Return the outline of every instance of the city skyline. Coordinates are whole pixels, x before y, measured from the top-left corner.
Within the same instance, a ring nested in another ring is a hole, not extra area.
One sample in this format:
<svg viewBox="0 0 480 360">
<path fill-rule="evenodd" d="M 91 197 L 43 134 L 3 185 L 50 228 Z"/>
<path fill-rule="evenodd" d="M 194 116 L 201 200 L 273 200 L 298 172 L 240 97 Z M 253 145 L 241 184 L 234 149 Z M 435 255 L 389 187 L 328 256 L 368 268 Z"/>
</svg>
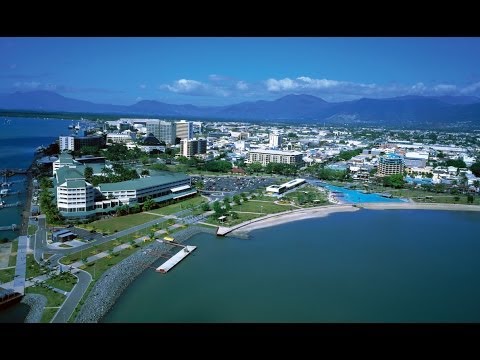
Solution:
<svg viewBox="0 0 480 360">
<path fill-rule="evenodd" d="M 0 50 L 4 55 L 0 61 L 0 93 L 11 93 L 16 91 L 49 90 L 70 97 L 94 102 L 127 105 L 143 100 L 156 100 L 174 104 L 225 105 L 244 101 L 273 100 L 290 93 L 314 95 L 333 102 L 365 98 L 382 98 L 409 95 L 441 96 L 446 95 L 480 96 L 480 72 L 476 69 L 480 59 L 480 38 L 279 38 L 128 38 L 0 38 Z"/>
</svg>

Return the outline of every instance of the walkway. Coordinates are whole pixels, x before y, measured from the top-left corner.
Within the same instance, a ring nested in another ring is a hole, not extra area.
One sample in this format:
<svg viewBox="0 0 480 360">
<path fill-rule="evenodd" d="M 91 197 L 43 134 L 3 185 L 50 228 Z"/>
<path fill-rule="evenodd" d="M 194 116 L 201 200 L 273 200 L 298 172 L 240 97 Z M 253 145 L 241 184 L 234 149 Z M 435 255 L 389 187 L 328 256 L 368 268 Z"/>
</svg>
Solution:
<svg viewBox="0 0 480 360">
<path fill-rule="evenodd" d="M 26 260 L 28 241 L 28 236 L 19 236 L 18 241 L 17 259 L 16 262 L 15 274 L 13 286 L 13 290 L 24 295 L 25 291 L 25 287 L 26 265 Z"/>
</svg>

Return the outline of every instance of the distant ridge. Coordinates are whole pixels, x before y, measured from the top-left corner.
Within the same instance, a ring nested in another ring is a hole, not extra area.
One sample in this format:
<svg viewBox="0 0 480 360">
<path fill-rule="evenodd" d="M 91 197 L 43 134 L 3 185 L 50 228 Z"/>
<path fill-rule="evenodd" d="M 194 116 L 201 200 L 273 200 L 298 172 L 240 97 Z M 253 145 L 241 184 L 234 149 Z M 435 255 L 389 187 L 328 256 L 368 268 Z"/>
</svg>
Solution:
<svg viewBox="0 0 480 360">
<path fill-rule="evenodd" d="M 347 124 L 352 123 L 395 124 L 428 124 L 432 125 L 447 124 L 453 125 L 457 123 L 476 125 L 480 125 L 480 98 L 472 96 L 404 96 L 392 98 L 377 99 L 363 98 L 359 100 L 331 103 L 315 96 L 302 94 L 295 95 L 291 94 L 272 101 L 261 100 L 224 106 L 197 106 L 189 104 L 178 105 L 165 103 L 153 100 L 143 100 L 128 106 L 123 105 L 101 104 L 66 97 L 50 91 L 31 91 L 0 95 L 0 109 L 7 110 L 44 111 L 98 113 L 126 115 L 142 114 L 141 115 L 208 118 L 240 120 L 269 120 L 273 121 L 286 120 L 297 122 L 323 122 Z"/>
</svg>

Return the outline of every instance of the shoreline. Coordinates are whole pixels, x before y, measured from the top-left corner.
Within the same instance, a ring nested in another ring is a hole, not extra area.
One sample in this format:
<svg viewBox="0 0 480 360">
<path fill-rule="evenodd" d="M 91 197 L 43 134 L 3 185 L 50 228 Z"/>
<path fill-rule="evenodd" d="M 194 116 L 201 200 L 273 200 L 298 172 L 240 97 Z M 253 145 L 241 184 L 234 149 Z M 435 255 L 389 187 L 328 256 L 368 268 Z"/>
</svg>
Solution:
<svg viewBox="0 0 480 360">
<path fill-rule="evenodd" d="M 157 242 L 155 242 L 140 249 L 120 262 L 113 266 L 102 274 L 90 291 L 74 322 L 77 323 L 97 323 L 102 320 L 114 305 L 123 292 L 128 289 L 132 282 L 145 271 L 152 268 L 152 264 L 160 259 L 160 254 L 166 251 L 170 251 L 175 246 Z M 200 233 L 208 233 L 214 235 L 214 229 L 209 229 L 197 226 L 193 226 L 176 233 L 175 237 L 179 243 L 183 243 L 191 237 Z M 160 274 L 158 276 L 165 276 Z"/>
<path fill-rule="evenodd" d="M 480 211 L 480 206 L 476 205 L 452 204 L 427 203 L 401 202 L 397 203 L 366 203 L 348 204 L 344 203 L 335 205 L 330 205 L 323 207 L 310 208 L 292 212 L 275 214 L 266 218 L 255 219 L 250 222 L 238 225 L 227 233 L 234 236 L 244 235 L 254 230 L 279 225 L 288 222 L 292 222 L 312 218 L 321 218 L 333 213 L 342 212 L 349 212 L 362 209 L 373 210 L 432 210 L 455 211 Z"/>
</svg>

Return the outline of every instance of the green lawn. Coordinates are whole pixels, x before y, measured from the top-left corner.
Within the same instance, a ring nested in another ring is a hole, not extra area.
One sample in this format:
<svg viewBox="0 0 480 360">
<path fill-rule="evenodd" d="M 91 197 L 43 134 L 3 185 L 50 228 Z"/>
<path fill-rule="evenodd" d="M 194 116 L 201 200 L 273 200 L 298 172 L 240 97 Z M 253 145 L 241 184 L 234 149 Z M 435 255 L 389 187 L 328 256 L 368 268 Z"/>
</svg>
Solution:
<svg viewBox="0 0 480 360">
<path fill-rule="evenodd" d="M 95 221 L 84 226 L 81 226 L 87 229 L 96 229 L 97 232 L 101 232 L 114 233 L 115 231 L 119 231 L 135 226 L 140 225 L 158 218 L 157 216 L 149 214 L 142 213 L 133 214 L 119 217 L 114 217 Z"/>
<path fill-rule="evenodd" d="M 26 293 L 32 293 L 44 295 L 47 299 L 46 307 L 56 307 L 61 306 L 65 299 L 65 296 L 54 291 L 41 286 L 34 285 L 30 287 L 26 288 Z M 53 317 L 58 310 L 59 309 L 44 309 L 42 316 L 41 322 L 46 323 L 50 322 Z"/>
<path fill-rule="evenodd" d="M 276 213 L 285 211 L 290 210 L 290 206 L 278 205 L 272 202 L 267 202 L 252 200 L 243 203 L 240 205 L 232 205 L 232 211 L 238 212 L 236 211 L 254 212 L 258 213 L 267 214 Z"/>
<path fill-rule="evenodd" d="M 26 278 L 35 277 L 46 273 L 48 271 L 43 270 L 40 265 L 36 262 L 33 255 L 28 253 L 27 257 L 26 270 Z"/>
<path fill-rule="evenodd" d="M 18 247 L 18 239 L 14 239 L 16 240 L 12 241 L 11 254 L 9 258 L 9 265 L 7 266 L 15 266 L 16 264 L 16 259 Z"/>
<path fill-rule="evenodd" d="M 151 241 L 146 241 L 148 242 L 138 244 L 137 246 L 132 246 L 119 252 L 98 260 L 93 263 L 90 263 L 81 267 L 83 269 L 91 274 L 93 279 L 97 280 L 104 271 L 108 270 L 112 266 L 118 263 L 123 260 L 137 251 L 142 247 L 151 243 Z"/>
<path fill-rule="evenodd" d="M 80 250 L 67 256 L 61 258 L 60 263 L 67 265 L 82 260 L 82 258 L 88 257 L 94 254 L 112 249 L 120 244 L 127 243 L 140 237 L 145 236 L 150 234 L 151 228 L 146 228 L 148 229 L 141 230 L 131 234 L 126 235 L 121 237 L 93 247 L 85 250 Z"/>
<path fill-rule="evenodd" d="M 56 313 L 57 313 L 58 309 L 59 308 L 47 308 L 46 310 L 45 308 L 42 314 L 41 321 L 39 322 L 44 323 L 50 323 Z"/>
<path fill-rule="evenodd" d="M 27 231 L 28 235 L 34 235 L 37 229 L 37 226 L 35 225 L 28 225 L 28 229 Z"/>
<path fill-rule="evenodd" d="M 175 213 L 186 209 L 190 209 L 203 203 L 207 200 L 200 196 L 195 196 L 197 197 L 190 198 L 180 202 L 169 205 L 164 207 L 149 211 L 150 212 L 163 215 L 170 215 Z"/>
<path fill-rule="evenodd" d="M 218 216 L 214 215 L 209 216 L 206 221 L 208 223 L 212 224 L 216 226 L 222 226 L 229 227 L 240 224 L 240 223 L 257 218 L 262 216 L 264 215 L 236 213 L 238 214 L 238 219 L 233 219 L 229 216 L 227 216 L 227 220 L 223 222 L 219 222 L 218 220 Z"/>
<path fill-rule="evenodd" d="M 315 206 L 324 204 L 328 204 L 328 200 L 326 194 L 321 192 L 315 187 L 308 185 L 302 187 L 302 188 L 291 192 L 284 196 L 283 199 L 288 200 L 290 199 L 294 201 L 295 205 L 304 207 Z M 312 202 L 306 202 L 307 197 L 310 194 Z M 303 197 L 304 203 L 300 204 L 299 197 Z M 316 202 L 312 201 L 316 200 Z"/>
<path fill-rule="evenodd" d="M 15 268 L 10 268 L 8 269 L 4 269 L 0 270 L 0 283 L 5 283 L 14 280 Z"/>
<path fill-rule="evenodd" d="M 46 281 L 47 284 L 53 287 L 69 292 L 73 288 L 77 281 L 77 278 L 73 275 L 69 273 L 65 272 L 61 273 L 63 274 L 56 275 L 47 280 Z"/>
</svg>

